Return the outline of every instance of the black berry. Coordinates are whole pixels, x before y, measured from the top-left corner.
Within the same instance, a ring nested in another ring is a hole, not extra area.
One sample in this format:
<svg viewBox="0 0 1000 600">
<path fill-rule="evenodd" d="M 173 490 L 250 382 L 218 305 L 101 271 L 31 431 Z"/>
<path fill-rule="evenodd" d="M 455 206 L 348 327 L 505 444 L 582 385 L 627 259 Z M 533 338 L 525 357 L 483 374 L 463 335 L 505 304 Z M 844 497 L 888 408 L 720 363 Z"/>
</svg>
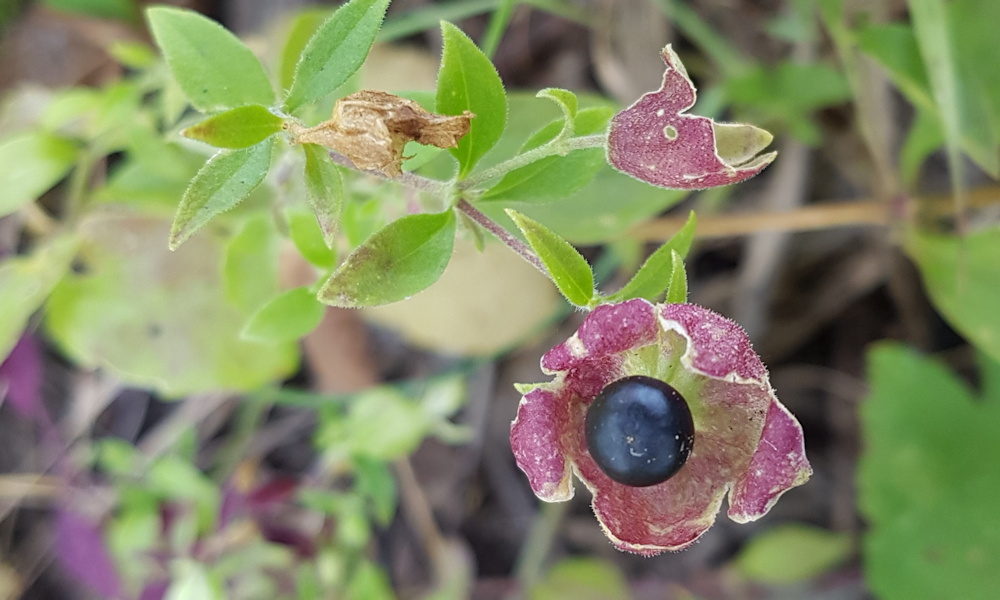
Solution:
<svg viewBox="0 0 1000 600">
<path fill-rule="evenodd" d="M 687 460 L 693 448 L 694 426 L 690 410 L 685 400 L 677 390 L 663 381 L 643 376 L 630 376 L 610 383 L 601 391 L 588 408 L 585 430 L 589 451 L 596 464 L 614 481 L 630 486 L 641 487 L 662 483 L 678 472 Z"/>
</svg>

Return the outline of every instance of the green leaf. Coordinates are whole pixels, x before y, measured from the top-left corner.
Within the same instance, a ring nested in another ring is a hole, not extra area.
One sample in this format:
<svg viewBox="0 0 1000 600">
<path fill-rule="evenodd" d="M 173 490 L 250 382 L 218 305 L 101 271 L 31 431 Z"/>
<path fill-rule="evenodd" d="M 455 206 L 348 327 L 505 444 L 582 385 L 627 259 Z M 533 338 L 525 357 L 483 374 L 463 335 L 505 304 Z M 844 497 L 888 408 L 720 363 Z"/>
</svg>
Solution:
<svg viewBox="0 0 1000 600">
<path fill-rule="evenodd" d="M 355 472 L 355 482 L 357 490 L 371 501 L 370 509 L 378 524 L 384 527 L 388 526 L 396 512 L 397 500 L 396 484 L 392 473 L 385 462 L 358 455 L 354 460 Z"/>
<path fill-rule="evenodd" d="M 570 152 L 564 156 L 550 156 L 509 172 L 494 186 L 481 196 L 481 200 L 497 200 L 531 202 L 545 202 L 570 196 L 591 182 L 597 173 L 606 163 L 606 153 L 604 148 L 588 148 Z M 574 134 L 579 135 L 588 135 L 604 131 L 614 111 L 606 106 L 580 110 L 574 121 Z M 562 120 L 551 123 L 531 137 L 522 148 L 522 152 L 538 147 L 556 138 L 566 120 Z"/>
<path fill-rule="evenodd" d="M 388 387 L 378 387 L 362 393 L 354 397 L 345 418 L 327 422 L 320 429 L 317 441 L 318 447 L 339 450 L 352 456 L 385 461 L 405 456 L 415 450 L 428 432 L 428 422 L 419 405 L 413 400 Z"/>
<path fill-rule="evenodd" d="M 329 17 L 331 13 L 330 9 L 324 8 L 318 8 L 304 10 L 298 13 L 290 25 L 285 44 L 282 50 L 279 72 L 279 79 L 282 90 L 290 89 L 294 80 L 295 69 L 302 53 L 308 42 L 319 28 Z"/>
<path fill-rule="evenodd" d="M 302 144 L 306 157 L 305 166 L 305 179 L 307 191 L 307 199 L 320 226 L 326 246 L 334 247 L 336 235 L 342 217 L 344 192 L 341 171 L 332 161 L 327 150 L 315 144 Z"/>
<path fill-rule="evenodd" d="M 919 267 L 927 290 L 935 306 L 955 329 L 980 349 L 992 356 L 995 360 L 1000 360 L 1000 288 L 996 283 L 1000 278 L 1000 262 L 997 258 L 1000 247 L 1000 228 L 991 228 L 960 237 L 912 231 L 907 239 L 906 249 Z"/>
<path fill-rule="evenodd" d="M 982 168 L 995 177 L 1000 176 L 1000 155 L 997 151 L 996 129 L 988 126 L 981 111 L 986 107 L 977 104 L 968 94 L 978 95 L 982 93 L 975 81 L 961 77 L 959 59 L 953 36 L 966 34 L 949 29 L 948 4 L 943 0 L 909 0 L 909 13 L 931 86 L 931 92 L 935 100 L 945 137 L 945 145 L 951 177 L 956 181 L 962 180 L 960 156 L 964 134 L 971 134 L 974 140 L 972 144 L 985 146 L 985 153 L 974 150 L 970 150 L 970 156 L 976 160 Z M 974 129 L 970 130 L 969 125 L 974 123 Z"/>
<path fill-rule="evenodd" d="M 171 231 L 169 245 L 172 250 L 176 249 L 194 233 L 214 217 L 233 208 L 245 199 L 264 179 L 269 169 L 273 145 L 273 137 L 247 149 L 220 151 L 208 161 L 191 182 L 180 202 Z"/>
<path fill-rule="evenodd" d="M 671 250 L 672 268 L 669 287 L 667 291 L 666 298 L 666 303 L 683 303 L 687 302 L 687 276 L 683 260 L 676 250 Z"/>
<path fill-rule="evenodd" d="M 785 524 L 768 529 L 753 537 L 740 553 L 735 562 L 740 572 L 750 580 L 767 584 L 786 584 L 804 582 L 826 573 L 846 561 L 853 552 L 851 535 L 802 524 Z"/>
<path fill-rule="evenodd" d="M 992 457 L 1000 455 L 1000 398 L 998 390 L 984 387 L 983 395 L 975 398 L 964 384 L 941 364 L 900 345 L 883 342 L 868 354 L 870 395 L 860 406 L 864 448 L 859 467 L 859 501 L 869 527 L 863 543 L 866 578 L 875 596 L 889 600 L 930 600 L 940 598 L 990 599 L 1000 587 L 1000 530 L 995 525 L 996 499 L 1000 493 L 1000 483 Z"/>
<path fill-rule="evenodd" d="M 678 253 L 680 260 L 686 257 L 694 238 L 696 223 L 696 214 L 691 210 L 688 220 L 680 230 L 652 254 L 645 261 L 629 282 L 618 291 L 607 298 L 608 302 L 620 302 L 636 298 L 643 298 L 653 302 L 667 289 L 671 288 L 676 269 L 673 254 Z M 680 266 L 683 268 L 683 259 Z"/>
<path fill-rule="evenodd" d="M 333 269 L 336 262 L 336 253 L 326 244 L 316 219 L 312 214 L 296 210 L 290 210 L 286 214 L 289 236 L 299 252 L 305 259 L 315 266 L 325 270 Z"/>
<path fill-rule="evenodd" d="M 0 185 L 0 217 L 14 213 L 22 206 L 33 201 L 63 178 L 75 162 L 79 152 L 75 145 L 66 140 L 41 131 L 24 132 L 8 139 L 0 144 Z"/>
<path fill-rule="evenodd" d="M 301 287 L 282 293 L 261 307 L 250 319 L 240 335 L 243 339 L 262 342 L 280 342 L 297 340 L 312 331 L 322 319 L 324 314 L 324 306 L 317 301 L 315 296 L 308 287 Z"/>
<path fill-rule="evenodd" d="M 293 112 L 305 104 L 315 101 L 327 95 L 345 82 L 363 63 L 374 41 L 385 15 L 389 0 L 352 0 L 336 11 L 327 21 L 322 24 L 307 44 L 299 59 L 288 95 L 284 104 L 288 112 Z"/>
<path fill-rule="evenodd" d="M 394 221 L 374 234 L 353 252 L 325 283 L 318 296 L 321 301 L 330 305 L 351 308 L 376 306 L 400 301 L 421 291 L 436 281 L 444 271 L 451 257 L 454 242 L 455 218 L 451 209 L 441 213 L 411 215 Z"/>
<path fill-rule="evenodd" d="M 556 103 L 564 114 L 565 118 L 571 122 L 575 119 L 578 108 L 578 100 L 575 94 L 571 91 L 559 88 L 546 88 L 539 91 L 536 96 L 540 98 L 546 98 Z"/>
<path fill-rule="evenodd" d="M 590 266 L 581 254 L 565 240 L 540 224 L 510 209 L 505 212 L 514 221 L 551 275 L 557 287 L 570 303 L 579 306 L 588 306 L 594 295 L 594 278 Z"/>
<path fill-rule="evenodd" d="M 611 563 L 591 558 L 570 558 L 561 561 L 553 566 L 542 580 L 531 589 L 528 596 L 530 600 L 629 600 L 632 596 L 626 579 L 623 573 Z"/>
<path fill-rule="evenodd" d="M 213 116 L 183 130 L 181 134 L 189 138 L 199 140 L 220 148 L 240 149 L 256 145 L 282 129 L 283 119 L 261 105 L 245 105 Z"/>
<path fill-rule="evenodd" d="M 223 586 L 217 575 L 210 571 L 203 565 L 192 559 L 178 558 L 172 564 L 170 584 L 165 593 L 164 600 L 224 600 Z"/>
<path fill-rule="evenodd" d="M 504 131 L 507 117 L 507 101 L 503 85 L 492 63 L 461 30 L 449 23 L 442 21 L 443 50 L 438 79 L 436 110 L 440 113 L 448 115 L 458 115 L 467 110 L 474 114 L 469 133 L 460 140 L 458 147 L 449 150 L 459 163 L 459 179 L 464 178 L 496 143 Z"/>
<path fill-rule="evenodd" d="M 250 104 L 270 106 L 275 100 L 273 89 L 260 62 L 250 49 L 221 25 L 195 12 L 169 7 L 157 6 L 147 10 L 147 16 L 154 39 L 161 50 L 175 79 L 193 106 L 204 112 L 208 112 Z"/>
<path fill-rule="evenodd" d="M 0 364 L 7 357 L 26 327 L 30 317 L 44 302 L 52 290 L 69 270 L 80 241 L 74 236 L 65 235 L 46 242 L 28 255 L 14 257 L 0 262 L 0 347 Z"/>
<path fill-rule="evenodd" d="M 255 312 L 275 295 L 278 289 L 278 238 L 271 217 L 266 214 L 259 214 L 247 220 L 239 231 L 229 239 L 223 250 L 223 288 L 228 302 L 249 314 Z"/>
<path fill-rule="evenodd" d="M 264 344 L 243 340 L 238 336 L 254 309 L 237 306 L 228 299 L 218 267 L 223 264 L 225 247 L 220 235 L 198 235 L 174 253 L 159 242 L 169 231 L 169 221 L 122 210 L 94 212 L 79 225 L 84 244 L 80 259 L 85 270 L 66 276 L 54 290 L 47 303 L 45 324 L 49 334 L 68 358 L 86 368 L 103 368 L 127 385 L 154 389 L 168 398 L 218 390 L 252 390 L 284 378 L 296 369 L 298 356 L 295 344 Z M 273 281 L 270 290 L 265 290 L 270 298 L 278 292 Z M 256 276 L 266 281 L 268 272 L 258 269 Z M 267 257 L 267 249 L 259 247 L 254 251 Z"/>
</svg>

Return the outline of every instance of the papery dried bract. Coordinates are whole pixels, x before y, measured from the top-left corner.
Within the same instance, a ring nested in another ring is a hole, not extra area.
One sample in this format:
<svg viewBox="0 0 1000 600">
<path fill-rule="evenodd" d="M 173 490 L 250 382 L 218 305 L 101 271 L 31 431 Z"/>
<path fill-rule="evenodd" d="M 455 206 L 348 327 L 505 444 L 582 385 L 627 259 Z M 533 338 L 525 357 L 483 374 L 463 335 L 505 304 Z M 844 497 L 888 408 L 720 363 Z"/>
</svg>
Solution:
<svg viewBox="0 0 1000 600">
<path fill-rule="evenodd" d="M 398 177 L 401 173 L 404 146 L 410 141 L 442 148 L 456 147 L 460 139 L 468 133 L 473 114 L 467 110 L 461 115 L 450 116 L 431 113 L 415 102 L 386 92 L 362 90 L 337 101 L 330 120 L 309 129 L 291 123 L 287 128 L 295 143 L 314 143 L 333 149 L 350 158 L 357 168 L 364 170 L 377 170 L 389 177 Z"/>
<path fill-rule="evenodd" d="M 775 159 L 776 151 L 757 156 L 772 140 L 771 134 L 755 126 L 743 124 L 715 123 L 711 118 L 685 114 L 696 102 L 696 90 L 679 58 L 668 44 L 661 54 L 667 66 L 662 87 L 643 96 L 631 106 L 615 115 L 610 126 L 608 138 L 608 161 L 618 170 L 653 185 L 674 189 L 702 189 L 740 182 L 758 173 Z"/>
</svg>

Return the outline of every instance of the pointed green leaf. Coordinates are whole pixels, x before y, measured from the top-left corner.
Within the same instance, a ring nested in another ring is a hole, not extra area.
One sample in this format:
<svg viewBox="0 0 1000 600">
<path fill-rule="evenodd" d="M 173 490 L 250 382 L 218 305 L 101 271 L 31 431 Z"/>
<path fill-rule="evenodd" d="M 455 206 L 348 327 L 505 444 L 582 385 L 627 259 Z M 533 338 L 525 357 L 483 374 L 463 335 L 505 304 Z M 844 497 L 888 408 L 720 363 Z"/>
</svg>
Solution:
<svg viewBox="0 0 1000 600">
<path fill-rule="evenodd" d="M 666 289 L 670 288 L 675 269 L 673 255 L 676 251 L 682 260 L 687 254 L 693 241 L 696 224 L 696 214 L 691 210 L 688 220 L 680 230 L 652 254 L 646 260 L 628 283 L 617 292 L 609 296 L 607 300 L 611 302 L 620 302 L 636 298 L 643 298 L 654 302 Z"/>
<path fill-rule="evenodd" d="M 217 235 L 196 235 L 174 253 L 159 241 L 169 234 L 170 221 L 141 215 L 138 211 L 92 211 L 78 226 L 85 245 L 80 257 L 86 272 L 69 274 L 57 285 L 46 306 L 45 324 L 50 337 L 67 357 L 84 367 L 106 369 L 114 377 L 131 386 L 153 389 L 172 398 L 212 390 L 252 390 L 281 380 L 297 369 L 298 353 L 294 343 L 266 344 L 239 339 L 239 334 L 255 308 L 245 309 L 228 300 L 218 266 L 223 263 L 224 237 Z M 273 264 L 277 261 L 266 249 L 256 248 Z M 278 293 L 272 281 L 267 299 Z M 265 281 L 268 275 L 258 269 L 256 276 Z"/>
<path fill-rule="evenodd" d="M 594 278 L 590 266 L 581 254 L 569 243 L 547 228 L 523 215 L 508 209 L 507 214 L 514 221 L 549 272 L 558 289 L 573 304 L 579 306 L 588 306 L 594 294 Z"/>
<path fill-rule="evenodd" d="M 76 146 L 67 140 L 39 131 L 22 133 L 6 140 L 0 145 L 0 217 L 16 212 L 20 207 L 33 201 L 63 178 L 75 162 L 78 152 Z"/>
<path fill-rule="evenodd" d="M 158 6 L 148 9 L 147 16 L 154 39 L 161 50 L 175 79 L 193 106 L 203 112 L 207 112 L 250 104 L 271 105 L 275 99 L 272 87 L 260 62 L 250 49 L 233 34 L 217 23 L 195 12 L 169 7 Z"/>
<path fill-rule="evenodd" d="M 853 554 L 853 546 L 850 534 L 843 532 L 836 532 L 805 524 L 787 523 L 764 531 L 752 538 L 736 559 L 736 566 L 745 577 L 760 583 L 781 584 L 805 582 L 831 571 L 847 560 Z"/>
<path fill-rule="evenodd" d="M 564 156 L 550 156 L 509 172 L 494 186 L 485 193 L 480 200 L 496 200 L 541 203 L 570 196 L 591 182 L 597 173 L 606 163 L 606 152 L 604 148 L 588 148 L 573 151 Z M 575 120 L 574 134 L 579 135 L 588 135 L 604 131 L 614 111 L 606 106 L 580 110 Z M 558 136 L 565 120 L 558 120 L 540 130 L 525 143 L 522 152 L 541 146 Z"/>
<path fill-rule="evenodd" d="M 571 91 L 559 88 L 546 88 L 539 91 L 536 95 L 536 97 L 549 99 L 557 104 L 563 112 L 565 117 L 571 120 L 575 118 L 578 108 L 578 100 L 575 94 Z"/>
<path fill-rule="evenodd" d="M 442 21 L 443 50 L 436 97 L 436 111 L 443 114 L 458 115 L 467 110 L 474 114 L 469 133 L 460 140 L 458 147 L 449 149 L 459 163 L 459 178 L 465 177 L 482 157 L 496 144 L 505 128 L 507 116 L 507 100 L 503 85 L 492 63 L 461 30 L 449 23 Z"/>
<path fill-rule="evenodd" d="M 997 259 L 1000 246 L 1000 228 L 994 227 L 961 237 L 913 231 L 907 238 L 906 249 L 919 268 L 926 288 L 935 306 L 953 327 L 981 350 L 987 353 L 995 360 L 1000 361 L 1000 288 L 1000 263 Z"/>
<path fill-rule="evenodd" d="M 0 343 L 0 364 L 5 359 L 23 332 L 31 315 L 41 306 L 52 290 L 69 269 L 78 246 L 78 239 L 73 236 L 64 236 L 48 241 L 28 255 L 10 258 L 0 263 Z"/>
<path fill-rule="evenodd" d="M 181 134 L 189 138 L 199 140 L 220 148 L 238 149 L 252 146 L 281 131 L 284 120 L 261 105 L 245 105 L 213 116 L 183 130 Z"/>
<path fill-rule="evenodd" d="M 354 308 L 376 306 L 403 300 L 421 291 L 436 281 L 444 271 L 450 259 L 453 247 L 455 230 L 455 218 L 451 209 L 441 213 L 411 215 L 394 221 L 374 234 L 353 252 L 325 283 L 318 296 L 322 302 L 335 306 Z"/>
<path fill-rule="evenodd" d="M 314 215 L 305 211 L 291 210 L 286 213 L 289 236 L 299 252 L 305 259 L 315 266 L 325 270 L 331 269 L 335 266 L 336 254 L 326 243 L 321 230 Z"/>
<path fill-rule="evenodd" d="M 556 88 L 545 88 L 535 95 L 540 98 L 545 98 L 550 100 L 557 104 L 564 115 L 563 124 L 561 132 L 559 133 L 560 137 L 566 137 L 572 134 L 575 126 L 575 122 L 578 109 L 578 100 L 576 96 L 573 92 L 564 89 Z"/>
<path fill-rule="evenodd" d="M 344 83 L 363 63 L 374 41 L 385 15 L 389 0 L 352 0 L 337 10 L 316 32 L 306 45 L 297 64 L 292 84 L 285 102 L 286 111 L 293 112 L 305 104 L 322 98 Z"/>
<path fill-rule="evenodd" d="M 672 268 L 669 287 L 667 291 L 666 298 L 666 303 L 683 303 L 687 302 L 687 278 L 686 271 L 683 260 L 676 250 L 671 250 Z"/>
<path fill-rule="evenodd" d="M 304 10 L 296 15 L 290 26 L 286 41 L 282 51 L 279 72 L 279 78 L 281 89 L 286 90 L 290 89 L 294 80 L 295 69 L 302 53 L 308 42 L 319 28 L 330 16 L 330 10 L 325 8 Z"/>
<path fill-rule="evenodd" d="M 221 151 L 211 158 L 197 174 L 185 192 L 177 211 L 171 232 L 169 245 L 171 249 L 175 249 L 212 218 L 234 207 L 245 199 L 264 179 L 270 165 L 273 142 L 270 138 L 260 144 L 245 149 Z"/>
<path fill-rule="evenodd" d="M 332 162 L 326 149 L 314 144 L 302 144 L 306 156 L 305 167 L 305 178 L 307 190 L 307 199 L 321 228 L 326 245 L 331 248 L 335 245 L 335 237 L 341 220 L 344 193 L 342 179 L 339 168 Z"/>
<path fill-rule="evenodd" d="M 280 342 L 297 340 L 312 331 L 323 318 L 325 307 L 317 301 L 315 294 L 310 291 L 308 287 L 300 287 L 280 294 L 264 305 L 252 316 L 241 333 L 243 339 L 260 342 Z"/>
<path fill-rule="evenodd" d="M 223 288 L 226 300 L 234 306 L 249 314 L 257 310 L 278 292 L 278 275 L 277 266 L 279 250 L 279 238 L 272 219 L 269 214 L 263 213 L 255 215 L 244 223 L 238 232 L 226 241 L 223 251 L 222 271 L 223 277 Z"/>
</svg>

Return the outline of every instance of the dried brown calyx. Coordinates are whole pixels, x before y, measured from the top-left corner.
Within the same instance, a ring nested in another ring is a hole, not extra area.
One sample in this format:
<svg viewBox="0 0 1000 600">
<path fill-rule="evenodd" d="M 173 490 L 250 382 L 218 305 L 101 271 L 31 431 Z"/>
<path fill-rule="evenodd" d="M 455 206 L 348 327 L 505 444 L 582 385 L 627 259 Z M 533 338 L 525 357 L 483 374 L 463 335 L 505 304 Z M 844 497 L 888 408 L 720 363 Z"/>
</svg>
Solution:
<svg viewBox="0 0 1000 600">
<path fill-rule="evenodd" d="M 337 101 L 330 119 L 314 127 L 307 128 L 292 122 L 287 122 L 286 129 L 292 137 L 292 143 L 313 143 L 330 148 L 350 158 L 357 168 L 364 170 L 378 170 L 390 178 L 401 175 L 404 145 L 410 141 L 442 148 L 456 147 L 460 139 L 468 133 L 473 112 L 465 111 L 462 115 L 448 116 L 429 112 L 413 101 L 385 92 L 370 90 L 362 90 Z"/>
</svg>

